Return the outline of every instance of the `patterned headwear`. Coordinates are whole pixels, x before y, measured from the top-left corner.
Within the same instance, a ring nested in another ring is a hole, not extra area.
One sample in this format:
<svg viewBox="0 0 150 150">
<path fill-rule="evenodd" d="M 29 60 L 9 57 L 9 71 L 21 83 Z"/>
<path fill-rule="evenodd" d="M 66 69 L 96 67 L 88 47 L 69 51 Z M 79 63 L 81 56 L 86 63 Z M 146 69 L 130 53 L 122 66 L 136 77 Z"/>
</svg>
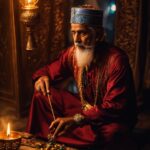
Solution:
<svg viewBox="0 0 150 150">
<path fill-rule="evenodd" d="M 96 27 L 102 27 L 103 17 L 103 12 L 102 10 L 98 10 L 89 8 L 85 8 L 73 7 L 71 10 L 71 18 L 70 23 L 74 23 L 83 24 Z"/>
</svg>

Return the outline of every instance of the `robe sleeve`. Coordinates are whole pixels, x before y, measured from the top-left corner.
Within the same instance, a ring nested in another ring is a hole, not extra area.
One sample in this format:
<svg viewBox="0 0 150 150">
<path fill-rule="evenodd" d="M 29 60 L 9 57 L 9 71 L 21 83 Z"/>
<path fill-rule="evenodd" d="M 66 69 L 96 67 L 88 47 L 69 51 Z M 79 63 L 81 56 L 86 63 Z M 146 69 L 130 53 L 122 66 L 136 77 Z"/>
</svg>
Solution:
<svg viewBox="0 0 150 150">
<path fill-rule="evenodd" d="M 106 88 L 106 92 L 104 98 L 103 97 L 102 109 L 110 110 L 114 110 L 118 111 L 124 109 L 124 107 L 127 101 L 128 101 L 127 97 L 128 93 L 128 77 L 130 76 L 128 72 L 129 71 L 129 67 L 128 64 L 127 59 L 120 56 L 116 57 L 118 58 L 113 59 L 113 61 L 108 64 L 110 65 L 108 69 L 109 69 L 108 74 L 108 80 Z"/>
<path fill-rule="evenodd" d="M 118 121 L 124 121 L 126 122 L 130 120 L 133 121 L 136 113 L 135 114 L 136 109 L 135 102 L 135 96 L 134 87 L 131 69 L 129 64 L 128 57 L 125 55 L 118 55 L 110 59 L 108 70 L 108 79 L 106 85 L 106 91 L 102 100 L 102 103 L 97 107 L 99 108 L 97 112 L 98 114 L 93 118 L 90 119 L 95 120 L 99 120 L 103 122 Z"/>
<path fill-rule="evenodd" d="M 68 59 L 69 52 L 71 48 L 67 48 L 69 49 L 62 51 L 59 55 L 56 60 L 40 69 L 35 72 L 32 77 L 34 82 L 35 81 L 40 77 L 43 76 L 49 76 L 51 82 L 54 83 L 52 82 L 57 82 L 57 80 L 65 79 L 66 78 L 70 76 L 71 74 L 71 70 L 69 62 L 69 57 Z"/>
</svg>

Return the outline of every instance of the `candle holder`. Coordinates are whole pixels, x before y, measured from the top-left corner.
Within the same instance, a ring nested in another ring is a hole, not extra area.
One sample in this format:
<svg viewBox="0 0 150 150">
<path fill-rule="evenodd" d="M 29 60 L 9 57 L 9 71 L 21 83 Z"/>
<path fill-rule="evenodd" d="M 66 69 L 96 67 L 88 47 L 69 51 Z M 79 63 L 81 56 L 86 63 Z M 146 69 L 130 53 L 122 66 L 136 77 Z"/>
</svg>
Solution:
<svg viewBox="0 0 150 150">
<path fill-rule="evenodd" d="M 21 23 L 22 21 L 25 26 L 26 26 L 27 38 L 26 50 L 34 50 L 36 46 L 35 47 L 35 43 L 33 35 L 33 31 L 32 29 L 35 24 L 36 26 L 37 21 L 38 23 L 39 10 L 37 5 L 38 1 L 39 0 L 20 0 L 21 8 L 21 12 L 20 17 Z"/>
<path fill-rule="evenodd" d="M 7 137 L 7 133 L 3 131 L 1 131 L 0 134 L 0 150 L 18 150 L 20 146 L 21 142 L 21 135 L 18 133 L 14 131 L 11 131 L 10 135 L 8 136 Z"/>
</svg>

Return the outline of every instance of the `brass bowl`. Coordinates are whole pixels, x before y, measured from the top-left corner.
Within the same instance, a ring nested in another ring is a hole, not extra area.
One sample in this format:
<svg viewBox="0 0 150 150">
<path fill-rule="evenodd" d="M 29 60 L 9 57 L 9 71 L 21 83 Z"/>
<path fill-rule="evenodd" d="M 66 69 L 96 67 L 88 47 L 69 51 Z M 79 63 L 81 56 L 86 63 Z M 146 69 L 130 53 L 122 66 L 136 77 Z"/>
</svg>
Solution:
<svg viewBox="0 0 150 150">
<path fill-rule="evenodd" d="M 18 150 L 20 146 L 21 142 L 21 135 L 18 133 L 14 131 L 11 131 L 9 138 L 6 134 L 6 132 L 2 132 L 4 131 L 0 132 L 0 150 Z"/>
</svg>

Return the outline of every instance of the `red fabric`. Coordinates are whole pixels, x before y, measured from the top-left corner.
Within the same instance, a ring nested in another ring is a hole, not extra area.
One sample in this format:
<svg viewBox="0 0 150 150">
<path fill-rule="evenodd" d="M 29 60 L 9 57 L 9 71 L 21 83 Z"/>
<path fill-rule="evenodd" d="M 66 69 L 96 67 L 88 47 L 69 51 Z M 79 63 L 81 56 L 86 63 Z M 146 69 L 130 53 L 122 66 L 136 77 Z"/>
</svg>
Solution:
<svg viewBox="0 0 150 150">
<path fill-rule="evenodd" d="M 136 120 L 136 103 L 135 99 L 133 82 L 131 69 L 126 54 L 121 50 L 113 46 L 110 46 L 104 43 L 97 46 L 95 50 L 95 59 L 96 61 L 92 63 L 86 75 L 86 77 L 88 84 L 84 90 L 84 95 L 86 95 L 86 99 L 90 104 L 94 103 L 95 88 L 97 75 L 99 66 L 100 68 L 101 79 L 99 85 L 97 108 L 95 111 L 85 114 L 88 119 L 102 125 L 100 126 L 85 125 L 85 126 L 73 129 L 69 134 L 58 138 L 57 140 L 61 142 L 81 147 L 95 143 L 99 137 L 102 137 L 100 133 L 103 133 L 104 141 L 108 141 L 106 139 L 111 139 L 109 135 L 117 132 L 124 131 L 124 128 L 129 128 L 135 124 Z M 60 55 L 54 62 L 39 70 L 33 75 L 33 80 L 35 80 L 39 77 L 43 75 L 47 75 L 50 77 L 52 86 L 58 81 L 66 78 L 70 76 L 74 76 L 75 80 L 77 80 L 78 68 L 75 61 L 73 57 L 74 47 L 71 47 L 61 53 Z M 38 93 L 35 93 L 32 101 L 27 131 L 46 138 L 48 133 L 48 127 L 52 119 L 52 118 L 47 100 L 47 98 Z M 53 104 L 55 108 L 55 112 L 57 116 L 71 116 L 77 113 L 83 113 L 81 109 L 81 104 L 80 100 L 76 97 L 66 92 L 59 91 L 59 92 L 52 89 L 53 98 L 54 98 Z M 102 132 L 103 127 L 107 129 Z M 115 124 L 116 126 L 111 126 L 111 124 Z"/>
<path fill-rule="evenodd" d="M 92 106 L 91 108 L 87 110 L 83 110 L 82 112 L 84 116 L 87 116 L 85 117 L 91 120 L 95 120 L 100 117 L 101 114 L 99 113 L 101 113 L 97 106 Z"/>
<path fill-rule="evenodd" d="M 102 145 L 106 144 L 106 145 L 114 140 L 115 133 L 116 134 L 120 132 L 120 133 L 124 133 L 128 131 L 127 127 L 121 124 L 117 123 L 112 123 L 110 124 L 102 125 L 94 127 L 89 124 L 83 126 L 75 127 L 72 128 L 65 134 L 56 138 L 56 141 L 62 143 L 72 146 L 78 147 L 80 148 L 90 146 L 98 142 L 98 144 Z M 37 136 L 42 138 L 47 139 L 48 133 L 50 133 L 49 128 L 48 128 L 52 120 L 53 120 L 52 115 L 50 112 L 50 108 L 47 97 L 42 95 L 40 92 L 35 92 L 33 98 L 31 106 L 29 119 L 27 127 L 27 132 L 31 133 Z M 53 97 L 52 102 L 55 112 L 56 117 L 71 116 L 77 113 L 82 113 L 80 100 L 71 94 L 65 91 L 58 91 L 55 89 L 51 88 L 52 94 Z"/>
</svg>

